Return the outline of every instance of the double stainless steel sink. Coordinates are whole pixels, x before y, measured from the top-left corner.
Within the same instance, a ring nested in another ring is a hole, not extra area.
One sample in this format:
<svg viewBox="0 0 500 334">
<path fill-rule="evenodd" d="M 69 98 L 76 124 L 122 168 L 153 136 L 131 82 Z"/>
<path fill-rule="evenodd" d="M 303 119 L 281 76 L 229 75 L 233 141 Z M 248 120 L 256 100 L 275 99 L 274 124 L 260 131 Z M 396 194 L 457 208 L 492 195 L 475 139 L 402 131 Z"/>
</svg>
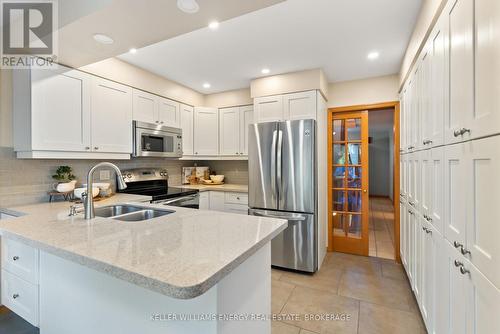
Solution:
<svg viewBox="0 0 500 334">
<path fill-rule="evenodd" d="M 95 216 L 106 218 L 110 218 L 122 221 L 133 222 L 148 220 L 170 214 L 176 212 L 171 210 L 155 209 L 144 207 L 132 205 L 110 205 L 112 206 L 107 206 L 95 208 Z"/>
</svg>

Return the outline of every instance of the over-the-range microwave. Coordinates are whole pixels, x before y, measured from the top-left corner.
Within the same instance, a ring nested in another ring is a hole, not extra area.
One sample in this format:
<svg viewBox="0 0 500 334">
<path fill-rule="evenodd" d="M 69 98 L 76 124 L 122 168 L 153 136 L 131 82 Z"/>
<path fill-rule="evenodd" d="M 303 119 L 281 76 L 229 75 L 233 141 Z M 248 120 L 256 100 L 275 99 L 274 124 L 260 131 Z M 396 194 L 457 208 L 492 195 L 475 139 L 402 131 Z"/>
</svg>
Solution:
<svg viewBox="0 0 500 334">
<path fill-rule="evenodd" d="M 158 124 L 133 121 L 134 148 L 133 157 L 154 157 L 177 158 L 182 157 L 182 129 L 178 128 L 163 126 Z"/>
</svg>

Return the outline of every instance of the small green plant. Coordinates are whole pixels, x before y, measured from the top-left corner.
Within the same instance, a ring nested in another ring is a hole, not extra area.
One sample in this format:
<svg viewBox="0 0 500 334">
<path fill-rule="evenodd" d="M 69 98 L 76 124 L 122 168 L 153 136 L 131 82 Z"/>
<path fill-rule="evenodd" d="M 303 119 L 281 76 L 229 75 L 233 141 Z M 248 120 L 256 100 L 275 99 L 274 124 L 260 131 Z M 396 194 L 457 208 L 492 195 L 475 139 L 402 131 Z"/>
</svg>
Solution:
<svg viewBox="0 0 500 334">
<path fill-rule="evenodd" d="M 56 169 L 56 174 L 53 175 L 52 178 L 60 182 L 68 182 L 72 180 L 76 179 L 76 176 L 72 174 L 72 168 L 68 166 L 59 166 L 57 170 Z"/>
</svg>

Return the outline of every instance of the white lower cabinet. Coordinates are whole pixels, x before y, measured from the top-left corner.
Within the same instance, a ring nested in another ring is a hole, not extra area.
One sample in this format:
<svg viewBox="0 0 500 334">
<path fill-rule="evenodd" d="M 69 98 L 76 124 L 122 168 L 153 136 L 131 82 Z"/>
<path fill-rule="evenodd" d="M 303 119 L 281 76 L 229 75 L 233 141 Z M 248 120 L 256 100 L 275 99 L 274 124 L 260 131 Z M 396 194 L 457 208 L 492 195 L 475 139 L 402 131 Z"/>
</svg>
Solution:
<svg viewBox="0 0 500 334">
<path fill-rule="evenodd" d="M 227 212 L 248 215 L 248 193 L 233 192 L 213 191 L 206 191 L 200 193 L 200 209 L 207 209 L 217 211 Z M 202 196 L 205 198 L 202 200 Z"/>
<path fill-rule="evenodd" d="M 1 268 L 1 304 L 5 306 L 24 319 L 33 325 L 38 327 L 39 319 L 39 254 L 39 250 L 8 238 L 2 237 L 1 241 L 2 245 Z"/>
</svg>

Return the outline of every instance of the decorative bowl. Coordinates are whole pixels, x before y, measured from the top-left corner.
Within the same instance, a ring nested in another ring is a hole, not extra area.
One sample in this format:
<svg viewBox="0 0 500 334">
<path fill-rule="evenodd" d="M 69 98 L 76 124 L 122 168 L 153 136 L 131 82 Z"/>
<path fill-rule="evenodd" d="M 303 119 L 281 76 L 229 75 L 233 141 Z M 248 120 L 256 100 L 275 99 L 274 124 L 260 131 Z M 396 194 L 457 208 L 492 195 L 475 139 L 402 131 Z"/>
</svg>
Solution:
<svg viewBox="0 0 500 334">
<path fill-rule="evenodd" d="M 223 182 L 224 178 L 224 175 L 210 175 L 210 179 L 214 182 L 216 183 L 220 183 Z"/>
</svg>

